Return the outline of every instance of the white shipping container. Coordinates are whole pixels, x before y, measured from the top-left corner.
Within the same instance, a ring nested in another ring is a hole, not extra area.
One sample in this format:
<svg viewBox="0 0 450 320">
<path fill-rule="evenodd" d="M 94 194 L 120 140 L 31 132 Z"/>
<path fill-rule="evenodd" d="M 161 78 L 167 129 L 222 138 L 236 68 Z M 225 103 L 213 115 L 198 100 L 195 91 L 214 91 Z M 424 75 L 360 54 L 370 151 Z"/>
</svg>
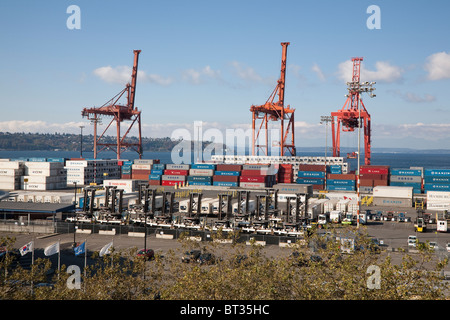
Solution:
<svg viewBox="0 0 450 320">
<path fill-rule="evenodd" d="M 297 197 L 296 194 L 277 194 L 278 202 L 287 202 L 287 199 L 288 197 L 291 198 L 291 204 L 295 203 Z M 300 200 L 303 204 L 304 202 L 306 197 L 307 196 L 303 195 L 301 197 L 300 195 Z"/>
<path fill-rule="evenodd" d="M 443 202 L 450 203 L 450 192 L 442 191 L 427 191 L 427 203 L 438 203 Z"/>
<path fill-rule="evenodd" d="M 357 200 L 358 198 L 357 194 L 349 192 L 350 193 L 342 192 L 329 192 L 325 195 L 328 199 L 347 200 Z"/>
<path fill-rule="evenodd" d="M 154 161 L 153 159 L 135 159 L 133 162 L 133 164 L 138 164 L 151 165 L 155 162 Z"/>
<path fill-rule="evenodd" d="M 214 174 L 214 170 L 210 169 L 190 169 L 189 171 L 189 175 L 194 176 L 213 176 Z"/>
<path fill-rule="evenodd" d="M 0 163 L 0 168 L 3 169 L 16 169 L 23 168 L 23 162 L 15 161 L 11 161 L 5 162 L 7 161 L 3 161 L 1 162 Z"/>
<path fill-rule="evenodd" d="M 20 189 L 20 183 L 8 182 L 0 182 L 0 190 L 16 190 Z"/>
<path fill-rule="evenodd" d="M 182 182 L 186 181 L 186 176 L 182 175 L 162 175 L 162 180 L 173 181 L 182 181 Z"/>
<path fill-rule="evenodd" d="M 20 176 L 0 176 L 0 183 L 11 183 L 20 182 Z"/>
<path fill-rule="evenodd" d="M 188 164 L 167 164 L 166 167 L 167 170 L 188 170 L 190 169 L 190 165 Z"/>
<path fill-rule="evenodd" d="M 336 203 L 336 210 L 339 211 L 343 212 L 347 212 L 347 206 L 350 201 L 351 200 L 342 200 L 344 199 L 340 200 Z"/>
<path fill-rule="evenodd" d="M 62 162 L 25 162 L 25 168 L 32 169 L 61 169 L 64 167 L 64 163 Z"/>
<path fill-rule="evenodd" d="M 133 164 L 132 166 L 132 170 L 151 170 L 152 166 L 151 164 Z"/>
<path fill-rule="evenodd" d="M 21 182 L 24 183 L 26 179 L 28 183 L 52 183 L 65 182 L 67 181 L 67 177 L 65 176 L 21 176 Z"/>
<path fill-rule="evenodd" d="M 335 210 L 338 199 L 326 199 L 329 200 L 325 202 L 324 205 L 324 212 L 330 212 Z"/>
<path fill-rule="evenodd" d="M 67 172 L 64 168 L 58 169 L 42 169 L 26 168 L 24 172 L 24 175 L 30 176 L 32 175 L 51 176 L 65 175 Z"/>
<path fill-rule="evenodd" d="M 24 170 L 22 169 L 0 169 L 0 176 L 18 176 L 23 175 Z"/>
<path fill-rule="evenodd" d="M 239 186 L 245 188 L 265 188 L 265 183 L 249 182 L 240 182 Z"/>
<path fill-rule="evenodd" d="M 374 198 L 376 197 L 397 198 L 402 198 L 406 199 L 407 198 L 412 199 L 413 195 L 413 187 L 408 187 L 388 186 L 377 186 L 373 188 L 373 194 Z"/>
<path fill-rule="evenodd" d="M 444 211 L 445 210 L 450 211 L 450 202 L 434 202 L 430 203 L 427 203 L 427 209 L 432 210 Z"/>
<path fill-rule="evenodd" d="M 86 167 L 88 166 L 88 162 L 89 161 L 83 160 L 67 160 L 66 163 L 66 167 Z M 92 165 L 94 164 L 91 161 L 89 164 Z"/>
</svg>

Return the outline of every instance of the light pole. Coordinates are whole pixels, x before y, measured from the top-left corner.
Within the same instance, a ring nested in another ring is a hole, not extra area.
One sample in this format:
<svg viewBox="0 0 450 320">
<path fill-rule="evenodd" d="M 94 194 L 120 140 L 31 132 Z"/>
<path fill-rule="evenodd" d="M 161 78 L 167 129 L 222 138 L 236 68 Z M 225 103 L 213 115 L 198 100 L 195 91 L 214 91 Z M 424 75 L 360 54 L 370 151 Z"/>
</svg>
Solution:
<svg viewBox="0 0 450 320">
<path fill-rule="evenodd" d="M 84 157 L 83 156 L 83 128 L 86 127 L 82 125 L 78 127 L 81 129 L 80 140 L 80 158 Z"/>
<path fill-rule="evenodd" d="M 334 119 L 330 116 L 321 116 L 321 119 L 320 124 L 321 124 L 325 123 L 326 129 L 326 136 L 325 153 L 325 184 L 326 186 L 327 178 L 326 170 L 327 162 L 327 143 L 328 129 L 328 122 L 330 122 Z"/>
</svg>

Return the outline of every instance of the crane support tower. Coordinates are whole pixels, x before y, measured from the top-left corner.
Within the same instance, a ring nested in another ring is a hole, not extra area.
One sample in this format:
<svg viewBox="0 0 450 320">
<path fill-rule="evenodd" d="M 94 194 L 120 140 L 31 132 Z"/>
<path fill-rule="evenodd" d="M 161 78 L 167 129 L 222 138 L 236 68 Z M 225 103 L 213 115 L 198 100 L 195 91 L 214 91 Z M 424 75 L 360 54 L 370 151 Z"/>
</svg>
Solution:
<svg viewBox="0 0 450 320">
<path fill-rule="evenodd" d="M 265 104 L 257 106 L 252 105 L 250 109 L 252 113 L 252 155 L 257 155 L 260 149 L 265 155 L 269 155 L 269 129 L 268 127 L 269 121 L 280 121 L 281 130 L 280 140 L 277 144 L 280 148 L 280 156 L 289 155 L 296 156 L 296 151 L 294 139 L 294 113 L 295 109 L 291 109 L 290 106 L 284 107 L 285 89 L 286 63 L 287 49 L 289 42 L 281 42 L 282 49 L 281 75 L 273 92 L 267 100 Z M 261 132 L 265 132 L 265 144 L 260 144 L 259 142 Z M 278 93 L 278 101 L 274 102 L 275 97 Z M 285 121 L 287 121 L 287 125 L 285 127 Z"/>
<path fill-rule="evenodd" d="M 352 82 L 347 82 L 348 90 L 347 99 L 342 109 L 336 112 L 331 112 L 332 122 L 331 120 L 332 128 L 333 156 L 338 158 L 340 155 L 340 137 L 341 125 L 343 132 L 353 132 L 357 128 L 364 128 L 364 143 L 365 165 L 370 165 L 371 155 L 371 118 L 361 98 L 361 94 L 365 92 L 369 93 L 370 98 L 376 96 L 371 92 L 376 89 L 372 87 L 375 82 L 360 82 L 360 69 L 363 58 L 361 57 L 356 57 L 351 59 L 353 63 Z"/>
<path fill-rule="evenodd" d="M 131 78 L 131 83 L 127 83 L 125 88 L 99 108 L 84 108 L 82 111 L 82 117 L 86 117 L 94 126 L 94 159 L 96 159 L 98 153 L 106 149 L 113 149 L 117 154 L 117 159 L 120 159 L 122 152 L 130 149 L 135 151 L 139 154 L 139 158 L 142 158 L 141 118 L 141 112 L 135 106 L 135 98 L 137 78 L 138 60 L 141 50 L 134 50 L 134 60 Z M 112 126 L 115 121 L 117 138 L 115 143 L 104 143 L 102 139 L 108 130 Z M 127 136 L 135 123 L 137 123 L 139 136 L 137 142 L 132 142 L 126 141 Z M 102 116 L 111 117 L 111 120 L 102 133 L 97 138 L 97 127 L 101 122 Z M 123 136 L 121 136 L 121 123 L 125 121 L 131 122 Z M 126 94 L 126 105 L 117 102 Z"/>
</svg>

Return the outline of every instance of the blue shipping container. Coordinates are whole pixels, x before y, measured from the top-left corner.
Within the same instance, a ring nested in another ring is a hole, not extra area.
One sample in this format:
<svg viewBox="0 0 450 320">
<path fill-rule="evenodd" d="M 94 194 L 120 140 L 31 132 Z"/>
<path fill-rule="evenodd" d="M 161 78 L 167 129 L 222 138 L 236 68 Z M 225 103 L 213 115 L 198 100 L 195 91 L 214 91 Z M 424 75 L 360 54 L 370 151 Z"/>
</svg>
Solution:
<svg viewBox="0 0 450 320">
<path fill-rule="evenodd" d="M 210 182 L 212 181 L 212 177 L 210 176 L 188 176 L 187 179 L 187 181 L 191 182 L 192 181 L 206 182 Z"/>
<path fill-rule="evenodd" d="M 422 171 L 417 169 L 391 169 L 390 172 L 391 175 L 406 176 L 420 176 L 422 175 Z"/>
<path fill-rule="evenodd" d="M 425 183 L 438 184 L 450 184 L 450 177 L 446 177 L 430 176 L 426 176 L 424 177 L 424 181 Z"/>
<path fill-rule="evenodd" d="M 158 169 L 156 170 L 151 170 L 150 174 L 151 173 L 152 174 L 163 175 L 163 171 L 165 170 Z"/>
<path fill-rule="evenodd" d="M 193 164 L 191 165 L 191 169 L 204 169 L 215 170 L 216 166 L 213 164 L 206 164 L 200 163 L 198 164 Z"/>
<path fill-rule="evenodd" d="M 149 180 L 161 180 L 161 175 L 155 174 L 150 174 L 149 176 Z"/>
<path fill-rule="evenodd" d="M 324 185 L 324 179 L 311 179 L 297 178 L 296 183 L 299 184 L 303 184 L 320 185 Z"/>
<path fill-rule="evenodd" d="M 342 185 L 351 186 L 355 186 L 355 180 L 349 180 L 331 179 L 327 179 L 327 185 Z"/>
<path fill-rule="evenodd" d="M 240 172 L 238 171 L 215 171 L 214 175 L 227 176 L 240 176 Z"/>
<path fill-rule="evenodd" d="M 450 191 L 450 184 L 425 184 L 424 187 L 424 191 Z"/>
<path fill-rule="evenodd" d="M 211 182 L 195 181 L 188 181 L 189 185 L 197 185 L 210 186 L 211 184 Z"/>
<path fill-rule="evenodd" d="M 153 164 L 152 167 L 153 169 L 158 170 L 164 170 L 165 168 L 165 164 Z"/>
<path fill-rule="evenodd" d="M 298 171 L 298 177 L 301 178 L 306 178 L 304 177 L 311 178 L 325 178 L 325 172 L 321 171 Z"/>
<path fill-rule="evenodd" d="M 238 182 L 226 182 L 214 181 L 213 184 L 215 186 L 221 186 L 232 187 L 236 187 L 238 186 Z"/>
<path fill-rule="evenodd" d="M 47 162 L 65 162 L 65 158 L 47 158 Z"/>
<path fill-rule="evenodd" d="M 337 185 L 327 185 L 327 190 L 336 191 L 354 191 L 356 190 L 355 186 Z"/>
<path fill-rule="evenodd" d="M 421 183 L 409 182 L 399 182 L 391 181 L 389 185 L 391 186 L 395 186 L 412 187 L 417 189 L 421 189 Z"/>
<path fill-rule="evenodd" d="M 425 169 L 424 175 L 427 176 L 439 176 L 450 177 L 450 169 Z"/>
</svg>

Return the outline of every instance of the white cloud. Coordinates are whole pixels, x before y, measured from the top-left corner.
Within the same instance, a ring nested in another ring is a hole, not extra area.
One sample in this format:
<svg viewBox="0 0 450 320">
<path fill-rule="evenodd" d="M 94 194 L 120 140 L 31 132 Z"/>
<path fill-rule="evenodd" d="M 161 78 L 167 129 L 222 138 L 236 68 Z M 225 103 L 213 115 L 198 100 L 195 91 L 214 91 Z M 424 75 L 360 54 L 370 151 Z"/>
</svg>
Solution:
<svg viewBox="0 0 450 320">
<path fill-rule="evenodd" d="M 190 69 L 185 70 L 182 75 L 183 79 L 188 82 L 196 85 L 212 79 L 222 80 L 221 78 L 221 74 L 219 70 L 214 70 L 208 65 L 206 66 L 200 70 Z"/>
<path fill-rule="evenodd" d="M 21 133 L 19 132 L 32 133 L 71 133 L 75 134 L 80 133 L 80 128 L 78 127 L 82 125 L 87 127 L 86 122 L 77 122 L 55 123 L 51 123 L 43 121 L 31 121 L 14 120 L 10 121 L 6 121 L 0 122 L 0 132 Z"/>
<path fill-rule="evenodd" d="M 127 83 L 131 81 L 132 68 L 128 66 L 116 66 L 118 67 L 104 66 L 106 67 L 101 67 L 94 70 L 93 73 L 102 80 L 108 83 L 116 83 L 125 85 Z M 148 74 L 144 71 L 138 70 L 138 81 L 154 83 L 160 85 L 165 86 L 169 85 L 173 83 L 173 79 L 169 77 L 165 77 L 155 74 Z"/>
<path fill-rule="evenodd" d="M 361 64 L 361 71 L 360 79 L 361 77 L 361 82 L 365 81 L 369 81 L 394 82 L 402 79 L 403 69 L 397 66 L 391 65 L 389 62 L 379 61 L 375 63 L 375 70 L 369 70 L 364 67 L 364 60 Z M 338 66 L 337 77 L 341 80 L 347 82 L 352 80 L 353 63 L 350 59 L 346 61 L 341 63 Z"/>
<path fill-rule="evenodd" d="M 321 69 L 320 68 L 316 63 L 314 63 L 311 69 L 313 70 L 311 71 L 314 71 L 319 79 L 319 80 L 324 81 L 325 81 L 325 76 Z"/>
<path fill-rule="evenodd" d="M 400 97 L 404 100 L 408 102 L 415 103 L 427 103 L 436 101 L 436 97 L 433 95 L 429 94 L 425 94 L 422 96 L 418 94 L 411 92 L 409 92 L 403 93 L 398 90 L 389 90 L 389 92 L 395 95 Z"/>
<path fill-rule="evenodd" d="M 230 64 L 233 68 L 233 72 L 241 79 L 248 83 L 259 83 L 271 85 L 277 84 L 273 77 L 263 77 L 255 71 L 252 67 L 244 66 L 240 63 L 236 61 L 232 61 Z"/>
<path fill-rule="evenodd" d="M 443 52 L 439 52 L 431 55 L 427 57 L 427 61 L 425 65 L 425 69 L 428 73 L 427 79 L 431 80 L 437 80 L 446 79 L 450 78 L 450 53 Z"/>
</svg>

